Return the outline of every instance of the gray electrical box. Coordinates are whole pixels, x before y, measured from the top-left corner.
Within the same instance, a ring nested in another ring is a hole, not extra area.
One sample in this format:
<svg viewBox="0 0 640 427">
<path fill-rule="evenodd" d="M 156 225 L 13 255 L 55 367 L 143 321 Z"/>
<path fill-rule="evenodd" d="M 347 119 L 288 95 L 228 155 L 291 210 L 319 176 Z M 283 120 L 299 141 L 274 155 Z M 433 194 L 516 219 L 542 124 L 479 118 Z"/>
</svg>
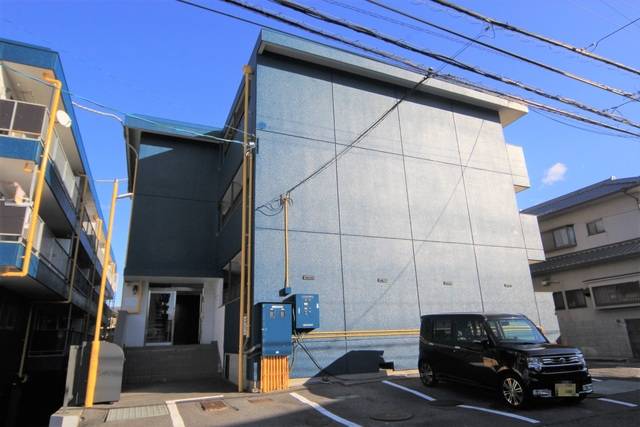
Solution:
<svg viewBox="0 0 640 427">
<path fill-rule="evenodd" d="M 122 383 L 124 362 L 124 352 L 118 345 L 105 341 L 100 341 L 99 365 L 94 398 L 94 403 L 107 403 L 119 401 Z M 91 346 L 92 342 L 84 342 L 82 346 L 74 345 L 70 346 L 66 383 L 66 390 L 63 405 L 82 406 L 84 402 Z"/>
</svg>

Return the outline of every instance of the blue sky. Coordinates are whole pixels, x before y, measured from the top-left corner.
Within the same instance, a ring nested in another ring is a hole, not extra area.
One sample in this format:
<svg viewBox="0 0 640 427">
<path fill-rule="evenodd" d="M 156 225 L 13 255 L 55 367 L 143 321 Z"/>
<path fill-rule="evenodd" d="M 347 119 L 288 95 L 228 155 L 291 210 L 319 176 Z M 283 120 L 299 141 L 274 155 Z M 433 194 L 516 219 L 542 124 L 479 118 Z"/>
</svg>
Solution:
<svg viewBox="0 0 640 427">
<path fill-rule="evenodd" d="M 0 0 L 0 37 L 46 46 L 60 53 L 71 92 L 123 112 L 144 114 L 218 126 L 223 125 L 242 74 L 242 67 L 252 51 L 259 28 L 168 0 L 108 1 L 64 1 Z M 519 206 L 524 208 L 611 176 L 622 177 L 640 175 L 640 140 L 616 137 L 585 131 L 559 123 L 534 111 L 505 129 L 507 142 L 524 147 L 532 187 L 518 195 Z M 640 3 L 635 0 L 541 0 L 534 2 L 506 0 L 454 0 L 460 4 L 497 19 L 584 47 L 640 15 Z M 482 33 L 482 40 L 630 92 L 640 91 L 640 77 L 499 29 L 487 29 L 479 22 L 445 9 L 427 0 L 385 1 L 389 4 L 474 37 Z M 601 108 L 610 108 L 625 102 L 625 98 L 590 87 L 478 48 L 468 47 L 457 59 Z M 123 130 L 117 121 L 77 109 L 78 119 L 94 179 L 126 177 Z M 304 3 L 377 29 L 408 42 L 450 55 L 462 48 L 464 43 L 435 35 L 396 25 L 340 7 L 329 0 L 299 0 Z M 640 37 L 640 21 L 599 43 L 595 53 L 640 68 L 637 41 Z M 264 0 L 250 0 L 255 4 L 284 12 L 299 19 L 374 46 L 402 54 L 427 66 L 440 67 L 437 61 L 404 52 L 380 42 L 290 12 Z M 130 202 L 124 198 L 118 202 L 114 247 L 121 276 L 126 252 Z M 198 0 L 203 4 L 258 21 L 289 32 L 331 44 L 324 40 L 213 0 Z M 510 87 L 466 73 L 449 66 L 443 70 L 500 90 L 534 97 Z M 111 185 L 98 183 L 98 189 L 103 211 L 108 213 Z M 639 120 L 640 104 L 631 102 L 618 110 L 628 118 Z M 361 1 L 339 0 L 345 3 L 392 16 Z M 560 120 L 585 128 L 567 119 Z"/>
</svg>

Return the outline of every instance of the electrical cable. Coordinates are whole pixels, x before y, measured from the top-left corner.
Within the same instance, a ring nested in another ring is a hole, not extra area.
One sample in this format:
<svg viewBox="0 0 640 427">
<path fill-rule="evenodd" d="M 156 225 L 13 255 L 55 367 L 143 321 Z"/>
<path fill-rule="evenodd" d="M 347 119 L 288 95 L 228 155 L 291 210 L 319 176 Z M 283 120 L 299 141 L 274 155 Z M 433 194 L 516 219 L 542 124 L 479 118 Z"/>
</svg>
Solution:
<svg viewBox="0 0 640 427">
<path fill-rule="evenodd" d="M 640 21 L 640 17 L 639 17 L 635 19 L 622 26 L 602 37 L 598 40 L 597 41 L 592 43 L 584 49 L 591 49 L 591 51 L 595 50 L 598 47 L 599 43 L 611 36 L 615 34 L 633 24 L 636 22 Z"/>
<path fill-rule="evenodd" d="M 501 82 L 555 101 L 561 102 L 594 114 L 640 129 L 640 123 L 634 123 L 622 117 L 617 116 L 567 97 L 550 94 L 541 89 L 526 84 L 508 77 L 493 73 L 456 60 L 442 54 L 419 47 L 389 36 L 367 27 L 325 14 L 316 9 L 308 7 L 290 0 L 271 0 L 271 1 L 298 12 L 322 21 L 343 27 L 356 32 L 361 33 L 399 47 L 449 64 L 466 71 L 481 75 L 487 78 Z M 226 2 L 236 3 L 236 0 L 221 0 Z"/>
<path fill-rule="evenodd" d="M 243 144 L 244 141 L 222 138 L 211 135 L 198 132 L 189 129 L 171 125 L 134 114 L 124 112 L 112 107 L 109 107 L 93 100 L 75 94 L 62 88 L 62 91 L 72 97 L 88 102 L 97 106 L 114 112 L 126 117 L 130 117 L 147 122 L 161 128 L 178 132 L 187 133 L 199 138 L 213 140 L 219 142 L 228 143 Z M 96 114 L 113 118 L 117 120 L 124 126 L 124 119 L 116 114 L 100 111 L 84 105 L 72 100 L 73 105 L 86 111 Z M 53 87 L 50 83 L 30 73 L 24 72 L 2 63 L 2 67 L 31 80 L 38 82 L 49 87 Z M 255 147 L 251 143 L 250 148 Z"/>
<path fill-rule="evenodd" d="M 433 2 L 486 23 L 497 26 L 516 33 L 568 50 L 572 52 L 616 67 L 635 74 L 640 75 L 640 70 L 601 56 L 593 53 L 589 51 L 552 38 L 534 33 L 529 31 L 494 19 L 483 15 L 450 2 L 443 0 L 430 0 Z"/>
<path fill-rule="evenodd" d="M 476 44 L 505 55 L 563 76 L 606 91 L 635 100 L 639 99 L 637 94 L 629 92 L 613 87 L 576 75 L 572 73 L 510 51 L 472 38 L 463 34 L 426 20 L 415 16 L 377 0 L 366 0 L 366 1 L 379 7 L 424 24 L 464 39 L 469 40 Z M 368 13 L 368 11 L 352 6 L 348 5 L 336 0 L 323 0 L 364 13 Z M 380 18 L 385 20 L 385 17 Z"/>
<path fill-rule="evenodd" d="M 391 61 L 395 64 L 402 64 L 401 69 L 406 67 L 414 72 L 423 73 L 429 73 L 427 68 L 408 59 L 390 52 L 372 47 L 336 34 L 331 33 L 259 7 L 237 0 L 219 0 L 235 5 L 239 7 L 284 23 L 293 27 L 348 45 Z M 526 105 L 592 125 L 609 129 L 635 137 L 640 137 L 640 134 L 599 121 L 568 111 L 554 107 L 513 94 L 501 92 L 468 82 L 463 79 L 449 75 L 438 75 L 439 79 L 461 85 L 474 90 Z M 175 0 L 207 11 L 209 11 L 208 7 L 186 0 Z"/>
</svg>

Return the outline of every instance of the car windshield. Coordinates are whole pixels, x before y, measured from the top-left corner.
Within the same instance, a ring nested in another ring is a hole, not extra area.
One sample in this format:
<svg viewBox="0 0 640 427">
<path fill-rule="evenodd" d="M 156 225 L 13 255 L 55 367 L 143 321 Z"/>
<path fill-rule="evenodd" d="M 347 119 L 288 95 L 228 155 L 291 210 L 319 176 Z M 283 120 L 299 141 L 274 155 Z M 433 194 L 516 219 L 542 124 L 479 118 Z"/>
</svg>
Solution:
<svg viewBox="0 0 640 427">
<path fill-rule="evenodd" d="M 506 343 L 518 343 L 523 344 L 528 343 L 533 344 L 544 343 L 548 341 L 545 338 L 535 326 L 528 319 L 516 318 L 508 318 L 504 319 L 489 319 L 487 322 L 494 336 L 499 342 Z"/>
</svg>

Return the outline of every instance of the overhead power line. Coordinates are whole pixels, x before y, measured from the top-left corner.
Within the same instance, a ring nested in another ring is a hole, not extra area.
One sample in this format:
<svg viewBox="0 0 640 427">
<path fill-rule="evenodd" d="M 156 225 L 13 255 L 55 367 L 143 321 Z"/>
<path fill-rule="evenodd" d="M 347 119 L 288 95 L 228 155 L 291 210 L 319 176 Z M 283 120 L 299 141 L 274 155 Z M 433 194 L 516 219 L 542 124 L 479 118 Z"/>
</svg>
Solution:
<svg viewBox="0 0 640 427">
<path fill-rule="evenodd" d="M 640 124 L 631 121 L 618 115 L 607 112 L 567 97 L 550 94 L 541 89 L 534 87 L 513 79 L 490 72 L 462 62 L 445 55 L 422 48 L 394 38 L 367 27 L 325 14 L 317 10 L 289 0 L 270 0 L 276 3 L 319 20 L 343 27 L 351 30 L 383 41 L 394 45 L 454 66 L 463 70 L 477 74 L 536 94 L 540 96 L 572 106 L 633 127 L 640 128 Z M 222 0 L 234 3 L 237 0 Z"/>
<path fill-rule="evenodd" d="M 497 52 L 555 73 L 580 82 L 609 92 L 635 100 L 640 100 L 640 95 L 620 89 L 585 78 L 572 73 L 510 51 L 479 40 L 474 40 L 470 37 L 466 35 L 418 17 L 394 7 L 388 5 L 378 0 L 365 0 L 377 6 L 405 17 L 429 26 L 472 42 L 476 44 Z M 337 3 L 354 10 L 364 13 L 369 12 L 353 6 L 347 5 L 338 1 Z M 326 0 L 333 2 L 333 0 Z"/>
<path fill-rule="evenodd" d="M 607 34 L 595 42 L 591 43 L 586 49 L 594 48 L 592 49 L 594 50 L 598 47 L 599 43 L 611 36 L 615 34 L 633 24 L 636 22 L 640 21 L 640 17 L 639 17 L 635 19 Z"/>
<path fill-rule="evenodd" d="M 317 35 L 345 44 L 386 59 L 394 63 L 403 65 L 415 72 L 425 74 L 431 73 L 430 69 L 411 60 L 387 51 L 376 48 L 306 24 L 265 9 L 237 0 L 221 0 L 241 8 Z M 548 105 L 513 94 L 503 93 L 461 80 L 449 75 L 437 75 L 440 79 L 464 85 L 469 88 L 516 102 L 528 105 L 535 108 L 555 114 L 570 118 L 574 120 L 615 131 L 626 135 L 616 135 L 621 138 L 640 137 L 640 133 L 638 133 L 568 111 Z M 175 0 L 185 4 L 209 11 L 209 7 L 186 0 Z M 211 12 L 219 12 L 212 8 Z"/>
<path fill-rule="evenodd" d="M 80 96 L 65 89 L 61 90 L 73 98 L 79 99 L 110 111 L 108 112 L 97 110 L 72 100 L 72 104 L 76 107 L 98 115 L 109 117 L 119 121 L 123 127 L 125 122 L 123 118 L 128 116 L 151 124 L 159 128 L 176 132 L 186 133 L 199 138 L 215 141 L 218 143 L 231 143 L 242 144 L 244 141 L 223 138 L 197 132 L 192 129 L 171 125 L 134 114 L 124 112 L 112 107 L 107 106 L 103 104 L 85 97 Z M 28 79 L 32 80 L 49 87 L 53 87 L 53 85 L 34 74 L 22 71 L 5 64 L 3 64 L 3 67 Z M 243 131 L 241 130 L 227 125 L 228 128 L 239 131 Z M 255 137 L 254 133 L 248 135 Z"/>
<path fill-rule="evenodd" d="M 529 31 L 494 19 L 483 15 L 450 2 L 443 0 L 430 0 L 440 5 L 449 8 L 466 15 L 489 24 L 520 34 L 562 48 L 583 56 L 614 66 L 618 68 L 635 74 L 640 75 L 640 70 L 616 61 L 601 56 L 589 51 L 549 37 L 534 33 Z"/>
</svg>

